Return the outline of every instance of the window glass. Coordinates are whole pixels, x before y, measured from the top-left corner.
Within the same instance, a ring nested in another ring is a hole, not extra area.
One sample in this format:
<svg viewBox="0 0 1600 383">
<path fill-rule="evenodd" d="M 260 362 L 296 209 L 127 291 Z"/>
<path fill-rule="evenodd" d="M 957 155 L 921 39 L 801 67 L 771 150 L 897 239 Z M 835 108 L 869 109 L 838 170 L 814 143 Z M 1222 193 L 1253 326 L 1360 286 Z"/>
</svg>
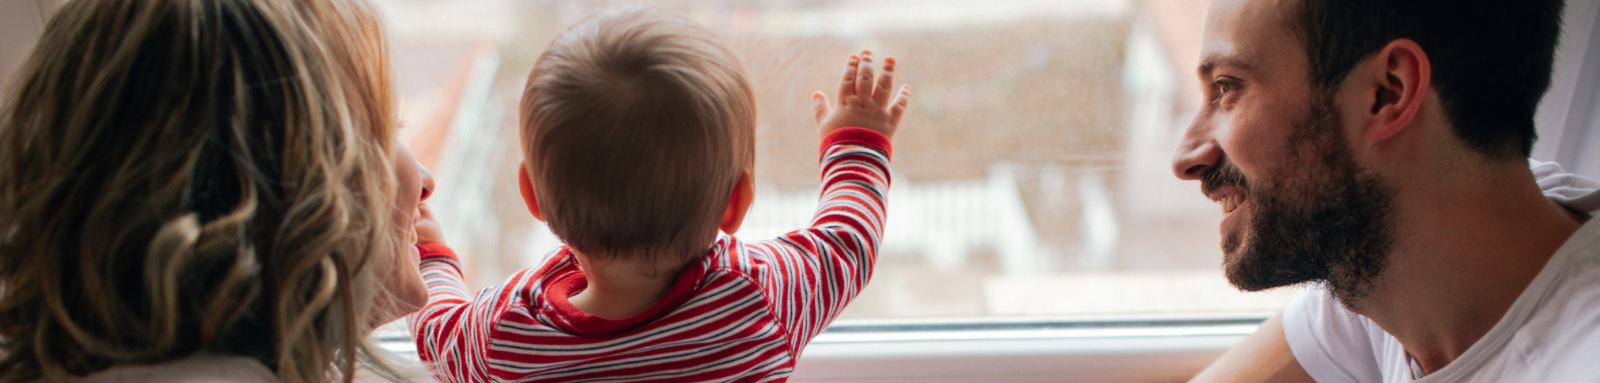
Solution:
<svg viewBox="0 0 1600 383">
<path fill-rule="evenodd" d="M 756 201 L 739 236 L 749 242 L 806 226 L 817 204 L 817 138 L 809 104 L 812 91 L 834 89 L 847 55 L 865 49 L 900 60 L 898 80 L 913 87 L 912 104 L 896 139 L 886 234 L 873 281 L 842 315 L 846 319 L 960 317 L 1067 317 L 1266 312 L 1278 309 L 1301 290 L 1241 293 L 1227 284 L 1221 273 L 1218 228 L 1221 209 L 1200 194 L 1198 183 L 1176 180 L 1168 160 L 1200 97 L 1192 76 L 1205 3 L 1185 0 L 853 0 L 651 1 L 715 29 L 741 56 L 756 87 L 759 109 Z M 434 204 L 451 245 L 466 257 L 470 285 L 488 288 L 519 269 L 536 266 L 560 242 L 527 213 L 514 185 L 520 155 L 516 105 L 532 62 L 560 30 L 614 3 L 609 1 L 381 0 L 390 28 L 396 81 L 406 128 L 401 134 L 439 181 Z"/>
</svg>

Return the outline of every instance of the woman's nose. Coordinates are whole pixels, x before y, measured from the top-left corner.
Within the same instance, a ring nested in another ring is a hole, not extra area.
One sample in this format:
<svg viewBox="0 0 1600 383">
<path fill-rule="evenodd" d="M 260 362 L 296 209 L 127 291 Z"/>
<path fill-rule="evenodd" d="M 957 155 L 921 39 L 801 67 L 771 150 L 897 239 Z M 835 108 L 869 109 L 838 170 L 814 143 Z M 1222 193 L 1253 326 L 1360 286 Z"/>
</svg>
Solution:
<svg viewBox="0 0 1600 383">
<path fill-rule="evenodd" d="M 427 200 L 433 193 L 435 186 L 435 181 L 430 171 L 426 167 L 420 166 L 418 167 L 421 178 L 421 193 L 419 202 Z"/>
</svg>

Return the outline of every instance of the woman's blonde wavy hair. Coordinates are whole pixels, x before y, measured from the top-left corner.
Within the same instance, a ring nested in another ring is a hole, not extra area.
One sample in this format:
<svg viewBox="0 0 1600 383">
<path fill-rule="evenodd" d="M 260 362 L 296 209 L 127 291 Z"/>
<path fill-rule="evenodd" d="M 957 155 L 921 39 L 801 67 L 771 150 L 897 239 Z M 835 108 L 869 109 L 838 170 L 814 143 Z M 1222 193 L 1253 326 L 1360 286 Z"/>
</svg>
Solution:
<svg viewBox="0 0 1600 383">
<path fill-rule="evenodd" d="M 363 0 L 76 0 L 64 5 L 50 21 L 0 110 L 0 381 L 58 380 L 121 365 L 173 360 L 201 351 L 250 357 L 262 362 L 286 382 L 350 381 L 357 366 L 374 361 L 366 336 L 397 304 L 382 283 L 402 245 L 392 212 L 396 185 L 390 165 L 394 121 L 384 46 L 375 9 Z"/>
</svg>

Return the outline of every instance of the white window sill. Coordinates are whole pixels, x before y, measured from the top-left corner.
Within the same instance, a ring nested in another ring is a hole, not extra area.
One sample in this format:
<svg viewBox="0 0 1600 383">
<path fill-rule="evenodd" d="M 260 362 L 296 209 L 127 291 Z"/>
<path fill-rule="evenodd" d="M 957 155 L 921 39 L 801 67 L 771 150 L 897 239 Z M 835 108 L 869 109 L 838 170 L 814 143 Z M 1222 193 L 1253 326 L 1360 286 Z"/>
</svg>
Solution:
<svg viewBox="0 0 1600 383">
<path fill-rule="evenodd" d="M 840 321 L 811 342 L 802 355 L 791 382 L 1175 382 L 1187 380 L 1244 337 L 1255 330 L 1266 314 L 1220 316 L 1091 320 L 999 320 L 993 319 L 947 320 Z M 415 358 L 415 345 L 403 331 L 382 331 L 374 337 L 382 347 L 405 357 Z"/>
<path fill-rule="evenodd" d="M 803 353 L 792 380 L 796 382 L 1060 382 L 1170 382 L 1187 380 L 1259 325 L 1265 315 L 1193 318 L 1164 318 L 1129 320 L 1020 321 L 998 322 L 992 320 L 961 322 L 838 323 L 812 342 Z"/>
</svg>

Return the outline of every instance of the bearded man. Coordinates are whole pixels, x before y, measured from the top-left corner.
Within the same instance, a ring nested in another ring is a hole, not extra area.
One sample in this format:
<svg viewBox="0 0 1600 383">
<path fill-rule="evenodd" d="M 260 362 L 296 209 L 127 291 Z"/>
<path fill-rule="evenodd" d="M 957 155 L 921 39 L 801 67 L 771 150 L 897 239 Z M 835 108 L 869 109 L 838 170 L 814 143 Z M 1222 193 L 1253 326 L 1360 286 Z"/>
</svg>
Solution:
<svg viewBox="0 0 1600 383">
<path fill-rule="evenodd" d="M 1511 382 L 1600 381 L 1600 253 L 1600 220 L 1588 219 L 1600 206 L 1593 181 L 1559 174 L 1557 166 L 1527 160 L 1535 138 L 1534 113 L 1548 85 L 1563 6 L 1561 0 L 1212 0 L 1198 69 L 1206 100 L 1173 158 L 1178 178 L 1201 181 L 1202 192 L 1223 206 L 1222 240 L 1225 273 L 1233 285 L 1249 291 L 1309 283 L 1313 288 L 1196 377 L 1195 381 L 1444 382 L 1480 381 Z"/>
</svg>

